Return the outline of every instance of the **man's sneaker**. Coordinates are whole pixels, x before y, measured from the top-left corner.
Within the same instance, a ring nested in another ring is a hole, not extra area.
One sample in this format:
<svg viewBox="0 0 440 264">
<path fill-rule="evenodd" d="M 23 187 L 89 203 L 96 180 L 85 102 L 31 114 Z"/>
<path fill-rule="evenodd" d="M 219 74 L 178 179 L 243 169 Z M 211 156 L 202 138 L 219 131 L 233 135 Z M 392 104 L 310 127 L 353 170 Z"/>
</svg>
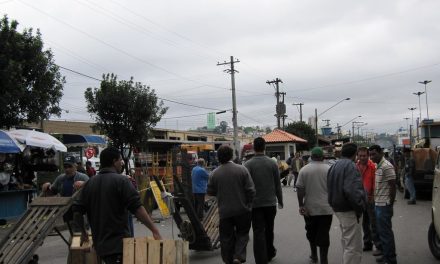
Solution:
<svg viewBox="0 0 440 264">
<path fill-rule="evenodd" d="M 372 246 L 364 246 L 363 249 L 363 251 L 372 251 Z"/>
<path fill-rule="evenodd" d="M 410 200 L 406 203 L 409 205 L 415 205 L 416 203 L 416 201 L 414 200 Z"/>
<path fill-rule="evenodd" d="M 293 187 L 294 192 L 297 192 L 297 188 L 295 187 Z"/>
<path fill-rule="evenodd" d="M 379 264 L 385 263 L 385 261 L 383 257 L 384 256 L 380 256 L 382 257 L 376 258 L 376 263 L 381 263 Z"/>
<path fill-rule="evenodd" d="M 316 256 L 311 256 L 309 257 L 310 259 L 309 263 L 313 264 L 318 263 L 318 257 Z"/>
<path fill-rule="evenodd" d="M 232 263 L 235 264 L 241 264 L 241 261 L 238 259 L 234 259 Z"/>
<path fill-rule="evenodd" d="M 381 250 L 376 249 L 376 251 L 375 249 L 372 253 L 373 256 L 382 256 L 383 254 Z"/>
</svg>

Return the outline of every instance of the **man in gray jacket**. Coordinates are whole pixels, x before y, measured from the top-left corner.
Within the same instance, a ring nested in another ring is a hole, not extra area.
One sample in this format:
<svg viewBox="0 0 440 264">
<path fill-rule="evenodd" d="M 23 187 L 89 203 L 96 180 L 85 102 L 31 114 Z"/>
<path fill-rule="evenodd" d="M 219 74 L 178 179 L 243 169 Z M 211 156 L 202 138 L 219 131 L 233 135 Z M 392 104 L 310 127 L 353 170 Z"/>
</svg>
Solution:
<svg viewBox="0 0 440 264">
<path fill-rule="evenodd" d="M 219 228 L 222 260 L 227 264 L 238 264 L 246 261 L 246 247 L 249 240 L 249 232 L 251 224 L 251 216 L 252 202 L 255 195 L 255 189 L 254 184 L 247 170 L 244 166 L 236 164 L 231 161 L 233 156 L 233 150 L 228 146 L 221 146 L 217 152 L 218 159 L 221 165 L 213 171 L 209 179 L 207 189 L 207 195 L 216 196 L 218 201 L 219 215 L 220 219 Z"/>
<path fill-rule="evenodd" d="M 362 256 L 362 228 L 360 219 L 367 202 L 366 195 L 362 183 L 360 174 L 354 162 L 357 150 L 357 145 L 353 143 L 347 143 L 343 145 L 341 153 L 342 157 L 330 168 L 327 179 L 328 197 L 329 204 L 333 209 L 337 218 L 339 219 L 341 231 L 342 232 L 343 264 L 360 264 Z"/>
<path fill-rule="evenodd" d="M 273 244 L 274 240 L 274 221 L 277 210 L 277 201 L 280 208 L 284 207 L 279 172 L 277 164 L 271 159 L 264 154 L 265 148 L 265 140 L 259 137 L 254 140 L 253 145 L 255 152 L 255 156 L 244 164 L 249 172 L 255 185 L 256 192 L 256 196 L 253 203 L 252 213 L 253 243 L 254 256 L 256 264 L 265 264 L 276 256 L 276 250 Z"/>
</svg>

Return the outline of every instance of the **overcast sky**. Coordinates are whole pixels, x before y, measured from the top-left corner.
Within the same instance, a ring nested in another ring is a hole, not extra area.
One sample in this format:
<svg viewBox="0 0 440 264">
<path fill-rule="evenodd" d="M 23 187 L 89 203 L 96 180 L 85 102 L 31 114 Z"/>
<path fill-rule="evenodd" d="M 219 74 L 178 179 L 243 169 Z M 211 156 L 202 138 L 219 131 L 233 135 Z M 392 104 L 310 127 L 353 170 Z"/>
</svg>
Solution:
<svg viewBox="0 0 440 264">
<path fill-rule="evenodd" d="M 303 114 L 305 119 L 313 115 L 315 107 L 321 113 L 344 98 L 350 98 L 326 112 L 319 119 L 329 119 L 332 126 L 344 124 L 356 116 L 363 115 L 356 120 L 368 123 L 363 129 L 376 132 L 394 132 L 400 127 L 406 127 L 405 117 L 411 118 L 409 107 L 415 107 L 414 120 L 419 116 L 418 98 L 411 93 L 425 90 L 419 81 L 433 80 L 427 87 L 430 118 L 439 119 L 440 83 L 440 1 L 433 0 L 369 1 L 295 1 L 291 0 L 245 1 L 234 0 L 136 1 L 109 0 L 105 1 L 71 0 L 0 0 L 0 12 L 19 22 L 21 27 L 40 29 L 46 47 L 53 50 L 56 64 L 99 79 L 103 73 L 116 73 L 120 79 L 134 79 L 152 87 L 160 98 L 212 109 L 197 108 L 164 101 L 169 110 L 157 127 L 185 129 L 206 125 L 207 115 L 213 109 L 232 109 L 230 74 L 223 72 L 227 67 L 218 65 L 233 56 L 241 61 L 234 65 L 239 72 L 236 77 L 238 125 L 245 125 L 276 126 L 274 87 L 266 84 L 266 80 L 281 79 L 280 91 L 285 92 L 288 120 L 299 120 L 299 108 L 292 103 L 304 103 Z M 61 69 L 67 81 L 61 105 L 68 113 L 63 112 L 62 119 L 73 120 L 92 120 L 86 110 L 84 92 L 87 87 L 97 87 L 100 82 Z M 231 124 L 232 112 L 217 115 L 217 123 L 224 120 Z M 424 94 L 421 98 L 422 118 L 426 118 L 426 104 Z M 350 123 L 342 128 L 350 129 Z"/>
</svg>

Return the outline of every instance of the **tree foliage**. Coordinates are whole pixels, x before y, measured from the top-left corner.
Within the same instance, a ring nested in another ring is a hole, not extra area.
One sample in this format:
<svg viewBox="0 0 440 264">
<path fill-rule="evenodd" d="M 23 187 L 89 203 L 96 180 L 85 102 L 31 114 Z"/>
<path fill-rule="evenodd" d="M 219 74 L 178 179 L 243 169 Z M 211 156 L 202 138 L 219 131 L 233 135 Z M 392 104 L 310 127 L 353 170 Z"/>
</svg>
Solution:
<svg viewBox="0 0 440 264">
<path fill-rule="evenodd" d="M 113 145 L 119 149 L 126 163 L 126 169 L 128 165 L 127 161 L 131 154 L 134 147 L 142 148 L 148 140 L 148 135 L 151 128 L 155 126 L 166 112 L 167 108 L 163 106 L 163 102 L 158 100 L 154 90 L 138 82 L 134 82 L 132 77 L 129 81 L 124 80 L 118 81 L 116 75 L 112 74 L 104 75 L 99 88 L 88 88 L 85 92 L 85 96 L 88 112 L 95 115 L 96 127 L 110 138 Z M 128 149 L 128 151 L 123 150 Z"/>
<path fill-rule="evenodd" d="M 302 144 L 298 145 L 298 150 L 308 150 L 313 147 L 316 141 L 316 137 L 315 130 L 309 125 L 304 122 L 298 121 L 299 122 L 287 123 L 289 124 L 285 127 L 285 131 L 300 137 L 308 141 L 308 143 L 306 144 Z"/>
<path fill-rule="evenodd" d="M 61 110 L 58 104 L 63 94 L 62 91 L 65 80 L 59 72 L 59 67 L 54 63 L 54 59 L 51 50 L 43 50 L 43 43 L 39 29 L 34 36 L 32 29 L 26 29 L 21 33 L 17 31 L 18 22 L 14 20 L 10 22 L 6 15 L 0 21 L 0 89 L 1 93 L 0 100 L 0 127 L 8 128 L 22 124 L 24 121 L 31 122 L 37 122 L 48 118 L 52 115 L 60 116 Z"/>
</svg>

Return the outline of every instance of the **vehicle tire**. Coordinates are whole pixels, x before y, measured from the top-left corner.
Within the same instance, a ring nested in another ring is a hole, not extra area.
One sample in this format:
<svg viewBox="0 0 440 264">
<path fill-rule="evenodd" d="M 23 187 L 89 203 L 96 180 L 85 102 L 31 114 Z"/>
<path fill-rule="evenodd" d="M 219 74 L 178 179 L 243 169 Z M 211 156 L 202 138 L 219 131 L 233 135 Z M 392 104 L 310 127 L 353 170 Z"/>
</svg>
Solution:
<svg viewBox="0 0 440 264">
<path fill-rule="evenodd" d="M 437 233 L 436 232 L 435 227 L 433 223 L 431 223 L 428 232 L 428 241 L 430 250 L 433 255 L 436 259 L 440 260 L 440 239 Z"/>
</svg>

